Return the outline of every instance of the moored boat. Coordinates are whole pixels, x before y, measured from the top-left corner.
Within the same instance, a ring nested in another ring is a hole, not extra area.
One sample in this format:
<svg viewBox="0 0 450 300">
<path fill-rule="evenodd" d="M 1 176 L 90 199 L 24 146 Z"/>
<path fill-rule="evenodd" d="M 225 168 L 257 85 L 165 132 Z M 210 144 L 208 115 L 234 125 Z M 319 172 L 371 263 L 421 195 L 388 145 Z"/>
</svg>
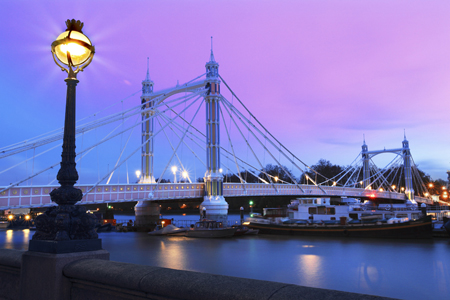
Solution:
<svg viewBox="0 0 450 300">
<path fill-rule="evenodd" d="M 245 234 L 249 229 L 248 227 L 241 225 L 234 225 L 231 227 L 236 228 L 236 230 L 234 234 L 234 236 L 240 236 Z"/>
<path fill-rule="evenodd" d="M 162 228 L 157 228 L 153 231 L 148 232 L 149 235 L 161 236 L 162 235 L 185 235 L 185 234 L 188 229 L 189 228 L 179 228 L 171 224 L 168 225 Z"/>
<path fill-rule="evenodd" d="M 254 229 L 259 229 L 261 233 L 318 236 L 333 236 L 375 238 L 432 238 L 432 223 L 431 216 L 423 215 L 416 204 L 412 202 L 401 204 L 376 204 L 370 201 L 361 204 L 358 199 L 346 199 L 337 205 L 330 205 L 330 198 L 306 198 L 302 199 L 294 199 L 288 207 L 283 209 L 264 209 L 264 216 L 249 217 L 247 227 Z"/>
<path fill-rule="evenodd" d="M 227 227 L 223 227 L 222 222 L 215 221 L 209 220 L 205 220 L 196 222 L 195 226 L 186 232 L 186 236 L 188 237 L 209 238 L 230 237 L 234 235 L 237 229 L 238 228 Z"/>
<path fill-rule="evenodd" d="M 231 227 L 233 227 L 237 228 L 236 233 L 235 231 L 234 236 L 251 235 L 257 235 L 259 232 L 259 230 L 252 229 L 247 227 L 248 226 L 242 225 L 235 225 Z"/>
</svg>

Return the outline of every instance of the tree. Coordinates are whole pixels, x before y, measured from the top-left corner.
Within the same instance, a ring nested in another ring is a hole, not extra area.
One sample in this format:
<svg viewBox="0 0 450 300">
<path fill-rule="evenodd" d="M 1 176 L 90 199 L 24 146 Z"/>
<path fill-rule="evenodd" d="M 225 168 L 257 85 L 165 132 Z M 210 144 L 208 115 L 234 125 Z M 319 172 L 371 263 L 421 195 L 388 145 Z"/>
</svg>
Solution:
<svg viewBox="0 0 450 300">
<path fill-rule="evenodd" d="M 297 181 L 297 180 L 290 170 L 287 167 L 283 166 L 269 164 L 264 167 L 264 168 L 259 174 L 258 176 L 264 180 L 268 182 L 273 181 L 271 182 L 280 183 L 288 183 L 295 184 L 294 180 Z M 269 174 L 271 177 L 269 181 L 269 176 L 265 175 Z"/>
<path fill-rule="evenodd" d="M 330 179 L 334 178 L 338 175 L 342 173 L 346 168 L 338 165 L 332 165 L 329 161 L 324 159 L 320 159 L 318 163 L 309 167 L 314 171 L 306 171 L 306 175 L 317 183 L 317 184 L 322 183 Z M 308 181 L 302 178 L 302 182 L 306 183 Z M 333 181 L 330 181 L 329 185 L 333 185 Z M 343 181 L 346 181 L 346 178 L 343 178 Z M 306 177 L 304 173 L 303 178 Z"/>
<path fill-rule="evenodd" d="M 243 182 L 252 183 L 257 183 L 261 181 L 256 177 L 256 176 L 251 173 L 247 171 L 244 171 L 240 172 L 240 177 L 245 181 Z M 233 174 L 229 173 L 224 175 L 224 182 L 232 182 L 239 183 L 242 181 L 241 180 L 237 174 Z"/>
</svg>

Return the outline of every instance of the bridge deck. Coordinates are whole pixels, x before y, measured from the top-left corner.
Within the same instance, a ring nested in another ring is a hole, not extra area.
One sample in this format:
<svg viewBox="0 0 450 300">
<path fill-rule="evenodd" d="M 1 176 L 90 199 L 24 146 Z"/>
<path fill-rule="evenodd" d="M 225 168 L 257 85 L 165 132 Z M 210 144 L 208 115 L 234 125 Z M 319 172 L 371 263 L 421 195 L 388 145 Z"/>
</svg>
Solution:
<svg viewBox="0 0 450 300">
<path fill-rule="evenodd" d="M 125 202 L 143 200 L 169 200 L 197 198 L 202 198 L 204 195 L 204 183 L 181 184 L 146 184 L 102 185 L 97 186 L 86 196 L 78 204 L 86 204 Z M 258 183 L 243 184 L 237 183 L 224 183 L 224 197 L 267 196 L 271 195 L 276 196 L 286 196 L 291 195 L 295 197 L 309 196 L 313 197 L 326 196 L 331 196 L 365 198 L 373 198 L 405 200 L 405 194 L 383 191 L 366 190 L 361 188 L 348 188 L 329 186 L 300 185 L 276 184 L 272 185 L 268 184 Z M 26 186 L 20 187 L 12 188 L 0 194 L 0 209 L 38 207 L 43 207 L 55 205 L 51 200 L 49 194 L 52 190 L 58 188 L 58 186 Z M 428 204 L 432 204 L 431 200 L 424 198 L 416 197 L 416 201 Z M 84 193 L 92 187 L 92 185 L 77 185 Z"/>
</svg>

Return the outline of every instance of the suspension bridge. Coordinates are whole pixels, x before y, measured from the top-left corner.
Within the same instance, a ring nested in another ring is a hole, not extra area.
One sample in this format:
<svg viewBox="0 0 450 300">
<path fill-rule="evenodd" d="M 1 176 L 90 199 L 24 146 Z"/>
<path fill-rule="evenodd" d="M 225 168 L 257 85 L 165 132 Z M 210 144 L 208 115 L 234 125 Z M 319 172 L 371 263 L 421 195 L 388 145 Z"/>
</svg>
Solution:
<svg viewBox="0 0 450 300">
<path fill-rule="evenodd" d="M 328 179 L 305 163 L 267 130 L 249 110 L 219 74 L 219 66 L 211 49 L 210 60 L 205 64 L 206 72 L 183 84 L 159 91 L 154 91 L 154 82 L 150 79 L 148 63 L 146 77 L 143 81 L 139 104 L 124 109 L 124 99 L 77 122 L 76 132 L 77 136 L 77 165 L 92 171 L 98 163 L 98 148 L 105 147 L 104 154 L 113 155 L 113 148 L 120 146 L 112 163 L 108 163 L 108 169 L 95 183 L 75 185 L 83 192 L 83 199 L 77 204 L 93 204 L 138 201 L 135 208 L 137 225 L 144 225 L 159 217 L 159 202 L 190 199 L 201 201 L 199 209 L 206 208 L 208 218 L 222 220 L 227 219 L 228 205 L 225 197 L 280 196 L 305 197 L 355 197 L 365 199 L 381 199 L 401 201 L 414 200 L 420 203 L 433 204 L 412 157 L 406 135 L 400 148 L 370 151 L 364 140 L 360 153 L 355 160 L 340 173 Z M 59 162 L 44 167 L 39 161 L 51 155 L 56 160 L 63 134 L 61 128 L 54 131 L 0 149 L 0 179 L 5 182 L 8 172 L 24 171 L 24 165 L 32 165 L 31 172 L 27 169 L 23 178 L 0 187 L 0 209 L 45 207 L 55 205 L 48 194 L 59 186 L 54 184 L 55 173 Z M 136 182 L 130 182 L 127 162 L 140 155 L 141 165 Z M 385 153 L 394 154 L 395 158 L 384 167 L 377 167 L 372 159 L 376 156 Z M 130 146 L 135 128 L 140 128 L 140 144 Z M 195 178 L 192 169 L 201 169 L 201 180 Z M 87 159 L 97 150 L 97 161 Z M 102 139 L 97 138 L 99 132 L 105 133 Z M 122 105 L 118 111 L 108 112 Z M 276 168 L 267 169 L 267 163 Z M 132 99 L 137 92 L 127 98 Z M 39 165 L 42 169 L 34 170 Z"/>
</svg>

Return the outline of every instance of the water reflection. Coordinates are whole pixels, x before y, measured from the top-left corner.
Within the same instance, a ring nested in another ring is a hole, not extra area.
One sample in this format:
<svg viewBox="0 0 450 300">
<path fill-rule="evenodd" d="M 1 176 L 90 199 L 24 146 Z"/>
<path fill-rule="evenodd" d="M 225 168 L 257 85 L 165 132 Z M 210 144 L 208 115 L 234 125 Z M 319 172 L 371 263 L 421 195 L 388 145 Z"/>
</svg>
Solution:
<svg viewBox="0 0 450 300">
<path fill-rule="evenodd" d="M 438 290 L 444 294 L 448 294 L 450 292 L 448 286 L 448 284 L 447 280 L 450 276 L 448 265 L 446 267 L 443 262 L 444 261 L 438 260 L 440 261 L 435 261 L 433 265 L 433 277 L 436 278 L 436 283 Z"/>
<path fill-rule="evenodd" d="M 161 247 L 158 255 L 162 265 L 163 265 L 169 268 L 176 269 L 186 269 L 186 260 L 185 253 L 179 243 L 176 243 L 176 240 L 181 238 L 174 237 L 170 237 L 172 238 L 167 242 L 164 238 L 161 239 L 160 244 Z"/>
<path fill-rule="evenodd" d="M 383 280 L 382 271 L 377 267 L 373 265 L 368 264 L 370 263 L 363 262 L 362 264 L 361 262 L 358 272 L 359 278 L 358 278 L 360 286 L 361 287 L 368 290 L 372 291 L 376 291 L 381 285 Z"/>
<path fill-rule="evenodd" d="M 320 275 L 322 267 L 322 260 L 320 256 L 312 254 L 305 254 L 300 256 L 300 264 L 299 268 L 303 276 L 302 285 L 313 286 L 321 286 L 321 279 Z"/>
<path fill-rule="evenodd" d="M 24 244 L 29 243 L 29 239 L 30 231 L 29 229 L 24 229 L 22 230 L 23 234 L 23 240 Z"/>
<path fill-rule="evenodd" d="M 9 249 L 13 249 L 12 245 L 11 247 L 13 240 L 13 230 L 6 230 L 6 237 L 5 241 L 6 243 L 5 248 Z"/>
</svg>

